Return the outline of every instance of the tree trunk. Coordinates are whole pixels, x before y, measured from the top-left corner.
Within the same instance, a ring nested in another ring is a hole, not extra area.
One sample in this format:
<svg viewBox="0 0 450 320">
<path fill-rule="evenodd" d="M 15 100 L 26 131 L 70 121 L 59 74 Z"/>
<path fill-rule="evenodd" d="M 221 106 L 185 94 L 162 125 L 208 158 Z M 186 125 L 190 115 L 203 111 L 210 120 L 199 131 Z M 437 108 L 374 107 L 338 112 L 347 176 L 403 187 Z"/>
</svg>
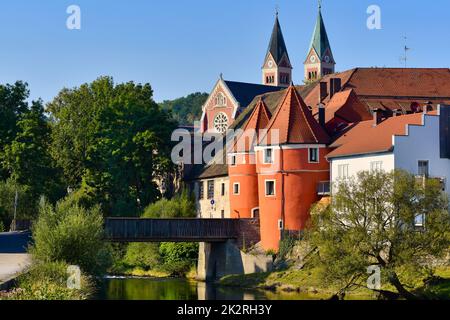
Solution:
<svg viewBox="0 0 450 320">
<path fill-rule="evenodd" d="M 416 300 L 419 298 L 407 290 L 405 288 L 401 283 L 396 273 L 392 271 L 389 275 L 389 281 L 396 289 L 401 296 L 407 300 Z"/>
</svg>

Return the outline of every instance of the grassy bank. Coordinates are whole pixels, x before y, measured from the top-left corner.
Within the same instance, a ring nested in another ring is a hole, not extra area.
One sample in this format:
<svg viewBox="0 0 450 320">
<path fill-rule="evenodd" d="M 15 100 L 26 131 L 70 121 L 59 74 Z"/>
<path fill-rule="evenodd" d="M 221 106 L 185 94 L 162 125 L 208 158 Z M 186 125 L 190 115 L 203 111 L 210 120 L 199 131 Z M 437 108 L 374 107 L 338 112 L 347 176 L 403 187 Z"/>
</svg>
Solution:
<svg viewBox="0 0 450 320">
<path fill-rule="evenodd" d="M 293 270 L 292 268 L 287 270 L 245 275 L 233 275 L 224 277 L 218 281 L 220 285 L 246 288 L 249 289 L 259 289 L 287 293 L 291 292 L 304 293 L 315 299 L 329 299 L 340 290 L 339 288 L 331 286 L 324 286 L 323 282 L 317 269 L 311 269 Z M 443 267 L 436 270 L 435 277 L 427 281 L 423 278 L 417 280 L 412 291 L 426 298 L 435 299 L 450 299 L 450 267 Z M 346 294 L 345 299 L 361 299 L 365 300 L 370 299 L 377 299 L 378 294 L 364 287 L 359 287 Z M 381 288 L 386 290 L 395 291 L 389 285 Z"/>
</svg>

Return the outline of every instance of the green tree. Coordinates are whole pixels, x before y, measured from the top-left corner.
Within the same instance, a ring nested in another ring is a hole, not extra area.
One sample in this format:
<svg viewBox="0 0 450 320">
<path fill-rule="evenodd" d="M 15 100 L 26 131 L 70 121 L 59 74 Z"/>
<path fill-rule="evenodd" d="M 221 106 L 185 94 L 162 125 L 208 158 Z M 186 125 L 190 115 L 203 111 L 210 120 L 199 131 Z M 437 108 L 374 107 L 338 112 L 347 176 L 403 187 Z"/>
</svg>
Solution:
<svg viewBox="0 0 450 320">
<path fill-rule="evenodd" d="M 198 121 L 200 119 L 202 112 L 202 107 L 206 101 L 209 96 L 207 93 L 203 93 L 197 92 L 184 97 L 173 100 L 166 100 L 159 104 L 163 109 L 171 112 L 173 116 L 180 124 L 185 125 L 193 125 L 194 121 Z"/>
<path fill-rule="evenodd" d="M 10 144 L 5 146 L 2 163 L 4 168 L 9 172 L 10 178 L 19 185 L 28 186 L 33 198 L 38 199 L 40 195 L 45 195 L 55 200 L 63 195 L 63 191 L 59 187 L 57 170 L 53 167 L 52 160 L 49 153 L 50 137 L 50 127 L 44 114 L 44 109 L 41 101 L 34 101 L 31 106 L 30 110 L 23 114 L 22 118 L 17 123 L 17 132 L 15 137 Z"/>
<path fill-rule="evenodd" d="M 114 215 L 135 215 L 149 204 L 158 199 L 160 195 L 155 181 L 171 170 L 170 152 L 172 144 L 170 137 L 177 123 L 153 101 L 153 92 L 149 84 L 142 85 L 131 82 L 115 85 L 111 78 L 103 77 L 93 82 L 71 90 L 63 90 L 60 94 L 49 106 L 54 122 L 52 153 L 57 162 L 64 170 L 65 176 L 71 187 L 80 188 L 96 203 L 100 203 L 105 212 Z"/>
<path fill-rule="evenodd" d="M 107 269 L 111 264 L 111 253 L 109 245 L 103 240 L 103 217 L 98 207 L 87 209 L 81 206 L 69 196 L 66 199 L 59 201 L 55 207 L 42 199 L 40 204 L 38 221 L 33 225 L 33 237 L 34 243 L 30 251 L 37 260 L 44 263 L 53 262 L 65 262 L 69 264 L 80 266 L 81 269 L 91 275 L 100 275 L 105 273 Z"/>
<path fill-rule="evenodd" d="M 188 218 L 196 216 L 196 207 L 194 195 L 190 193 L 185 188 L 181 193 L 177 195 L 173 198 L 169 200 L 167 199 L 162 199 L 150 205 L 146 208 L 142 217 L 147 218 Z"/>
<path fill-rule="evenodd" d="M 17 219 L 32 219 L 36 217 L 37 205 L 37 201 L 31 194 L 28 186 L 19 185 L 14 181 L 11 178 L 6 181 L 0 181 L 0 221 L 2 221 L 5 228 L 8 230 L 14 215 L 14 208 L 16 193 L 17 192 L 18 199 L 17 206 Z"/>
<path fill-rule="evenodd" d="M 0 85 L 0 158 L 1 156 L 3 147 L 9 145 L 14 139 L 19 129 L 17 124 L 24 114 L 28 112 L 28 105 L 27 100 L 29 96 L 28 88 L 26 83 L 19 81 L 12 85 L 8 84 L 4 85 Z M 0 180 L 6 180 L 9 176 L 9 172 L 0 165 Z"/>
<path fill-rule="evenodd" d="M 322 269 L 325 282 L 332 284 L 337 284 L 345 291 L 359 285 L 364 285 L 367 278 L 367 268 L 372 265 L 380 266 L 385 280 L 398 291 L 401 296 L 408 299 L 417 298 L 408 289 L 398 272 L 403 268 L 414 269 L 418 275 L 430 268 L 430 258 L 441 257 L 450 246 L 450 217 L 448 209 L 448 195 L 443 195 L 438 180 L 428 180 L 419 183 L 415 177 L 403 171 L 397 171 L 391 173 L 377 172 L 373 173 L 362 172 L 355 178 L 339 182 L 334 188 L 332 203 L 326 207 L 317 206 L 313 211 L 312 227 L 308 235 L 313 245 L 319 248 L 319 257 L 316 265 Z M 425 227 L 419 230 L 415 225 L 415 218 L 425 214 Z"/>
</svg>

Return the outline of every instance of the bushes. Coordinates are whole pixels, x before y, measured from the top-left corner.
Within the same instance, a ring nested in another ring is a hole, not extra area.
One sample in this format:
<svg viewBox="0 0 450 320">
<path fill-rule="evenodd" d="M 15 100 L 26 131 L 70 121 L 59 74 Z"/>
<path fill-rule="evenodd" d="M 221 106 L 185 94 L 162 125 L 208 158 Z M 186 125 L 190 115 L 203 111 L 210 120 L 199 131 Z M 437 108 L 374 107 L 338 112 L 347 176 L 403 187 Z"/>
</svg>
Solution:
<svg viewBox="0 0 450 320">
<path fill-rule="evenodd" d="M 168 272 L 173 275 L 183 275 L 190 270 L 191 267 L 196 263 L 198 256 L 198 243 L 173 243 L 169 242 L 167 243 L 161 243 L 159 249 L 160 254 L 163 262 L 162 269 Z"/>
<path fill-rule="evenodd" d="M 188 272 L 196 263 L 198 252 L 198 245 L 193 243 L 174 243 L 146 244 L 136 243 L 129 245 L 122 259 L 118 264 L 122 263 L 131 269 L 138 268 L 142 269 L 146 271 L 150 270 L 167 272 L 172 275 L 180 276 Z M 176 196 L 170 200 L 164 199 L 148 206 L 144 212 L 143 217 L 148 218 L 187 218 L 196 216 L 196 208 L 194 198 L 185 189 L 181 194 Z"/>
<path fill-rule="evenodd" d="M 142 217 L 147 218 L 187 218 L 196 216 L 196 209 L 195 200 L 191 194 L 185 189 L 181 194 L 176 196 L 170 200 L 162 199 L 150 205 L 146 208 Z"/>
<path fill-rule="evenodd" d="M 81 290 L 68 289 L 67 284 L 67 264 L 63 262 L 48 262 L 46 263 L 38 263 L 33 266 L 28 273 L 19 277 L 19 288 L 6 293 L 0 293 L 0 299 L 21 300 L 82 300 L 87 299 L 93 293 L 94 287 L 90 279 L 82 274 L 81 281 Z"/>
<path fill-rule="evenodd" d="M 39 209 L 39 218 L 33 227 L 33 234 L 34 244 L 30 251 L 38 261 L 47 262 L 63 261 L 69 264 L 78 265 L 83 271 L 93 275 L 100 275 L 104 273 L 111 262 L 110 246 L 103 239 L 103 218 L 97 206 L 88 210 L 80 206 L 69 197 L 53 206 L 44 200 L 41 201 Z"/>
</svg>

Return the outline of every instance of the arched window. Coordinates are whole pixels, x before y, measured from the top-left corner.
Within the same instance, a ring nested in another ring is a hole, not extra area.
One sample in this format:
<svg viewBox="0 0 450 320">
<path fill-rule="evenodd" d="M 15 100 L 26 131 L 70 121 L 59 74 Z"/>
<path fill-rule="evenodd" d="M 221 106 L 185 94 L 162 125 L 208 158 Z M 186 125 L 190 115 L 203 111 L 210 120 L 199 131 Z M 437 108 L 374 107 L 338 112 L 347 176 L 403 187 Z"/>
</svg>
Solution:
<svg viewBox="0 0 450 320">
<path fill-rule="evenodd" d="M 222 93 L 218 93 L 216 97 L 216 106 L 225 106 L 226 104 L 226 98 Z"/>
</svg>

